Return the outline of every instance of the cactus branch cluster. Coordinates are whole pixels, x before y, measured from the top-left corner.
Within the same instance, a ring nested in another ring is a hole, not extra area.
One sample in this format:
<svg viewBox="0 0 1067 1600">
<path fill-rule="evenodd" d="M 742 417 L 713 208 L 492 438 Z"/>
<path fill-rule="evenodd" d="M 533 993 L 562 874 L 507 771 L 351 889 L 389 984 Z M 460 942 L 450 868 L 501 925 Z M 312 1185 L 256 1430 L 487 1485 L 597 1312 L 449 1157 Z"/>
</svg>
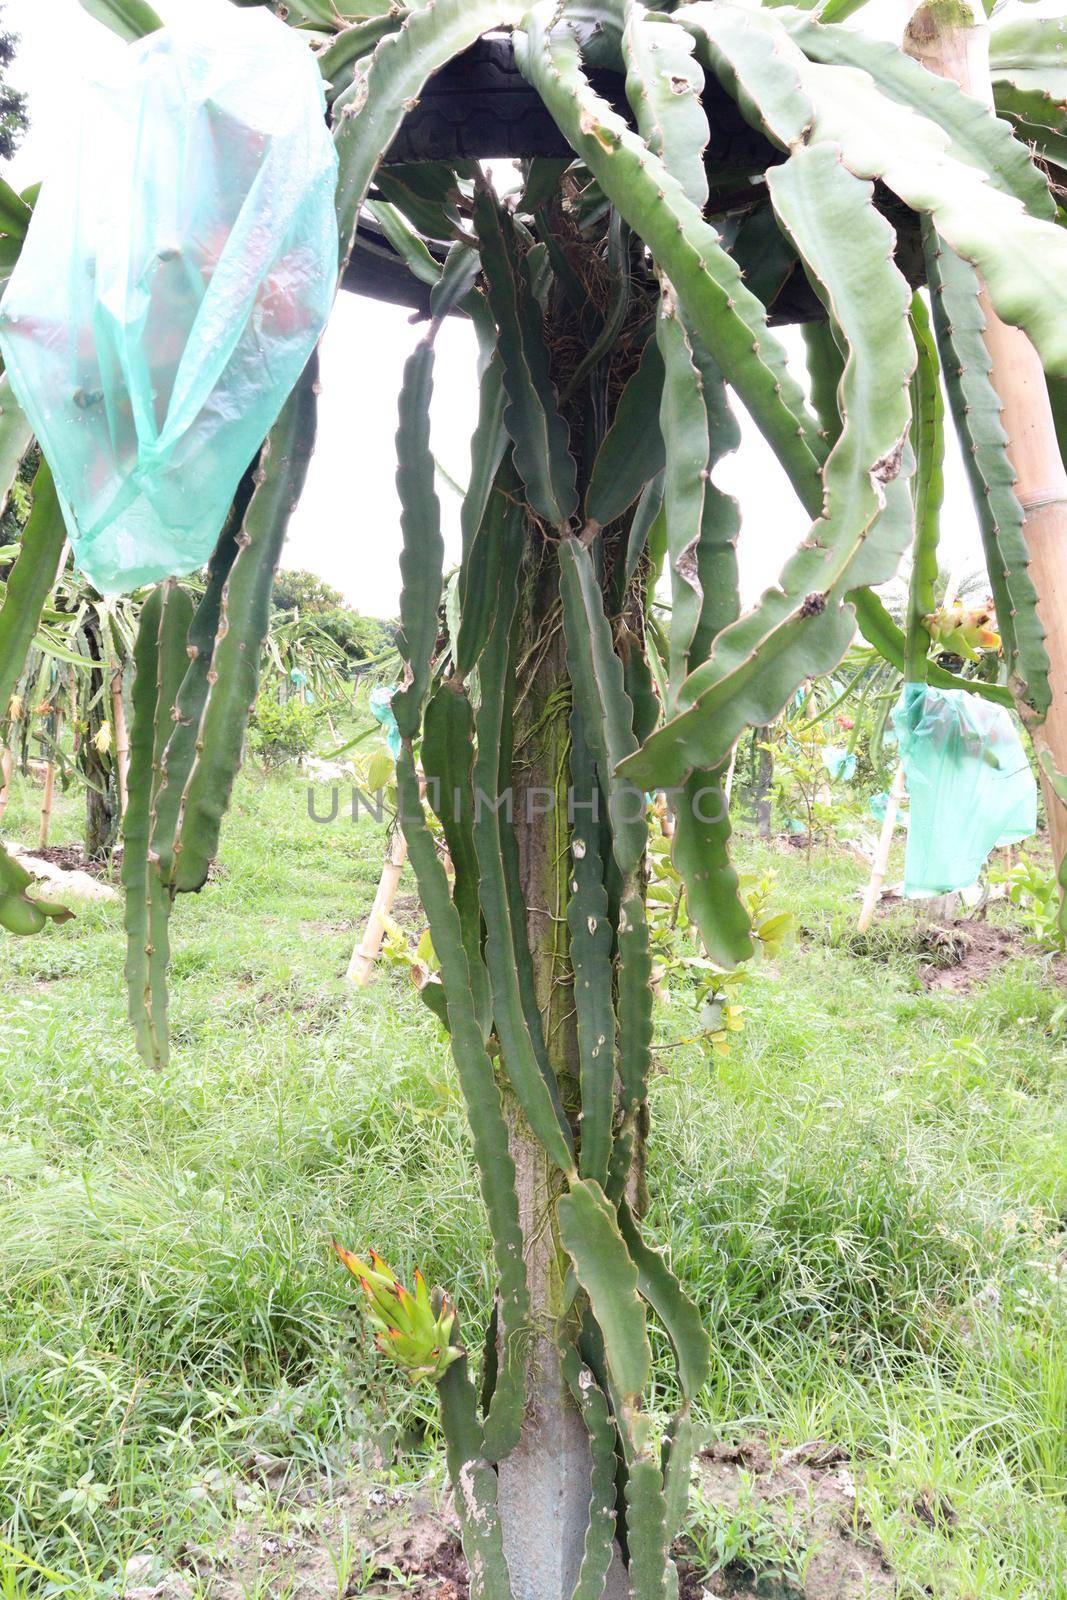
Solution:
<svg viewBox="0 0 1067 1600">
<path fill-rule="evenodd" d="M 504 1483 L 546 1405 L 584 1440 L 580 1524 L 552 1592 L 665 1600 L 677 1591 L 670 1546 L 684 1516 L 697 1406 L 712 1354 L 698 1311 L 642 1227 L 652 1034 L 651 962 L 645 905 L 646 789 L 673 788 L 675 861 L 709 954 L 725 966 L 745 959 L 753 945 L 730 856 L 723 778 L 737 736 L 771 721 L 809 676 L 835 667 L 859 626 L 888 660 L 941 686 L 962 683 L 927 656 L 948 623 L 931 608 L 945 425 L 939 399 L 942 370 L 973 485 L 1010 678 L 1037 726 L 1050 706 L 1049 667 L 1008 449 L 982 340 L 984 305 L 1027 332 L 1046 363 L 1056 415 L 1067 415 L 1067 240 L 1049 181 L 1067 170 L 1063 23 L 1022 19 L 994 27 L 995 114 L 894 47 L 838 26 L 857 0 L 801 10 L 673 0 L 425 0 L 408 8 L 348 0 L 289 0 L 287 21 L 306 32 L 326 78 L 340 169 L 337 203 L 345 266 L 364 208 L 430 296 L 431 324 L 406 367 L 396 437 L 403 541 L 400 815 L 442 974 L 431 998 L 449 1033 L 493 1242 L 496 1297 L 477 1391 L 450 1304 L 417 1278 L 410 1294 L 383 1262 L 337 1253 L 360 1280 L 381 1349 L 436 1387 L 475 1597 L 548 1594 L 512 1522 L 522 1514 Z M 125 855 L 130 1006 L 141 1053 L 165 1061 L 168 925 L 173 896 L 205 884 L 239 760 L 278 553 L 314 440 L 315 367 L 311 363 L 244 484 L 196 605 L 169 583 L 145 604 L 138 642 Z M 473 162 L 397 166 L 382 158 L 431 78 L 486 33 L 501 30 L 574 157 L 527 161 L 519 194 L 502 201 Z M 743 510 L 713 483 L 717 464 L 739 444 L 731 390 L 765 435 L 812 525 L 775 583 L 743 613 L 735 557 Z M 479 396 L 458 571 L 443 629 L 444 555 L 429 429 L 435 333 L 446 314 L 467 315 L 479 342 Z M 0 614 L 0 699 L 32 636 L 63 545 L 46 467 Z M 720 173 L 708 94 L 732 98 L 765 151 L 749 172 Z M 814 308 L 805 385 L 773 328 L 780 297 L 800 286 Z M 666 1426 L 649 1412 L 651 1312 L 673 1349 L 678 1402 Z M 547 832 L 508 808 L 536 772 L 571 803 Z M 30 441 L 24 420 L 0 388 L 0 490 L 9 490 Z M 127 39 L 160 26 L 146 0 L 82 0 Z M 908 636 L 872 591 L 915 549 Z M 39 924 L 15 865 L 0 852 L 0 924 Z M 2 194 L 0 226 L 16 255 L 33 198 Z M 447 872 L 420 793 L 420 764 L 454 870 Z M 629 113 L 602 94 L 602 67 L 621 69 Z M 662 573 L 673 603 L 665 637 L 651 606 Z M 1010 705 L 1006 682 L 973 688 Z M 915 280 L 931 287 L 932 328 Z"/>
</svg>

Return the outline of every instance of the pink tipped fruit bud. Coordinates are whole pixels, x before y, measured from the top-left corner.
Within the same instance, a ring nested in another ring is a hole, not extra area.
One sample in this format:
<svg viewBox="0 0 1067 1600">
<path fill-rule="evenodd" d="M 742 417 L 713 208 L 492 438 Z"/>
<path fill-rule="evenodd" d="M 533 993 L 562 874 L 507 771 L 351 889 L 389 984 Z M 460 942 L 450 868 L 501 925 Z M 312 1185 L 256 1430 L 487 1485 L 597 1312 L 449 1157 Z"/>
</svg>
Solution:
<svg viewBox="0 0 1067 1600">
<path fill-rule="evenodd" d="M 412 1381 L 425 1377 L 436 1382 L 463 1352 L 461 1348 L 450 1343 L 455 1314 L 446 1296 L 437 1292 L 431 1296 L 422 1273 L 415 1272 L 415 1295 L 411 1294 L 377 1253 L 370 1250 L 370 1267 L 334 1241 L 333 1248 L 345 1267 L 358 1281 L 366 1301 L 365 1315 L 369 1324 L 375 1331 L 375 1344 L 379 1352 L 390 1355 L 408 1374 Z"/>
</svg>

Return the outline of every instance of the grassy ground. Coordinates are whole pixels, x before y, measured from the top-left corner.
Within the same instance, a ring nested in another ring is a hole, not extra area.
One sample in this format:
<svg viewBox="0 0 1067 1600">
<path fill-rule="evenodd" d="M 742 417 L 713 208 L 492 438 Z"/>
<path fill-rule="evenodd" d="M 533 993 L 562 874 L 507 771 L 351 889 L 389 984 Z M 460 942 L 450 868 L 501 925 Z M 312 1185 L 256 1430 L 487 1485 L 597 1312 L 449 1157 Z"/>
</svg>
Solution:
<svg viewBox="0 0 1067 1600">
<path fill-rule="evenodd" d="M 440 1033 L 403 976 L 385 971 L 368 991 L 352 993 L 340 979 L 376 883 L 383 838 L 374 823 L 312 823 L 300 779 L 243 778 L 226 834 L 220 880 L 176 914 L 173 1065 L 157 1075 L 137 1062 L 123 1015 L 121 913 L 104 906 L 30 941 L 0 938 L 0 1600 L 49 1588 L 28 1559 L 52 1571 L 57 1593 L 113 1594 L 126 1557 L 149 1547 L 164 1559 L 211 1540 L 249 1502 L 269 1516 L 280 1475 L 330 1482 L 362 1463 L 410 1481 L 439 1474 L 431 1403 L 402 1389 L 366 1349 L 348 1283 L 327 1252 L 331 1234 L 447 1284 L 470 1316 L 487 1304 L 486 1242 L 455 1083 Z M 692 1047 L 662 1050 L 654 1090 L 653 1233 L 672 1242 L 674 1264 L 698 1297 L 715 1336 L 714 1376 L 703 1402 L 709 1433 L 720 1440 L 766 1432 L 773 1445 L 831 1439 L 850 1451 L 860 1521 L 884 1547 L 904 1599 L 1041 1600 L 1067 1595 L 1067 1537 L 1056 1495 L 1066 1480 L 1067 1351 L 1056 1300 L 1066 1196 L 1061 997 L 1040 957 L 1020 953 L 972 993 L 924 992 L 907 911 L 858 947 L 850 932 L 862 867 L 844 855 L 782 855 L 745 841 L 741 854 L 777 869 L 779 897 L 801 920 L 800 940 L 750 983 L 746 1029 L 725 1061 Z M 677 996 L 657 1014 L 657 1041 L 667 1046 L 693 1029 L 692 1016 Z M 754 1514 L 730 1535 L 758 1563 L 776 1536 Z M 4 831 L 30 839 L 30 794 L 19 790 Z M 55 839 L 76 838 L 77 805 L 62 804 Z M 714 1547 L 716 1507 L 704 1506 L 695 1531 Z"/>
</svg>

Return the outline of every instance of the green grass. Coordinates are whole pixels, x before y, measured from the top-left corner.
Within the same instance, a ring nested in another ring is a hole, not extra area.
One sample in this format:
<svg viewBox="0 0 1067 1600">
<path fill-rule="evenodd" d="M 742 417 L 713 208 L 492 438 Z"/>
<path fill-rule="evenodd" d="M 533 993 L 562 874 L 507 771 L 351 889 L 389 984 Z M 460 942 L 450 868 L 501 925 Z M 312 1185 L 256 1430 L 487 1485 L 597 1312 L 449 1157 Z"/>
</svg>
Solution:
<svg viewBox="0 0 1067 1600">
<path fill-rule="evenodd" d="M 147 1544 L 164 1557 L 217 1537 L 268 1462 L 315 1481 L 384 1459 L 405 1477 L 437 1471 L 432 1398 L 398 1383 L 368 1348 L 328 1240 L 376 1246 L 405 1274 L 417 1264 L 455 1295 L 465 1318 L 483 1316 L 488 1300 L 487 1244 L 458 1095 L 443 1038 L 404 976 L 384 969 L 369 990 L 352 992 L 341 978 L 381 867 L 382 831 L 370 822 L 311 823 L 299 777 L 242 779 L 225 835 L 220 879 L 175 914 L 173 1065 L 155 1074 L 137 1061 L 124 1017 L 120 909 L 94 907 L 34 940 L 0 942 L 0 1600 L 44 1584 L 25 1559 L 68 1576 L 67 1593 L 111 1593 L 124 1559 Z M 899 1574 L 901 1600 L 1025 1600 L 1067 1595 L 1067 1536 L 1058 1497 L 1066 1478 L 1067 1354 L 1058 1274 L 1067 1199 L 1060 995 L 1040 957 L 1021 955 L 971 994 L 924 993 L 907 909 L 861 947 L 850 937 L 862 867 L 842 854 L 780 855 L 743 840 L 746 861 L 778 870 L 778 894 L 803 925 L 798 945 L 756 971 L 746 998 L 746 1029 L 725 1061 L 694 1046 L 662 1050 L 654 1086 L 651 1225 L 705 1311 L 716 1349 L 703 1420 L 721 1438 L 764 1429 L 787 1444 L 821 1436 L 850 1448 L 863 1516 Z M 695 1026 L 678 995 L 657 1013 L 657 1042 L 671 1045 Z M 4 831 L 32 838 L 31 793 L 19 788 Z M 943 1497 L 954 1517 L 931 1527 L 914 1510 L 922 1494 Z M 62 802 L 55 839 L 76 838 L 77 803 Z"/>
</svg>

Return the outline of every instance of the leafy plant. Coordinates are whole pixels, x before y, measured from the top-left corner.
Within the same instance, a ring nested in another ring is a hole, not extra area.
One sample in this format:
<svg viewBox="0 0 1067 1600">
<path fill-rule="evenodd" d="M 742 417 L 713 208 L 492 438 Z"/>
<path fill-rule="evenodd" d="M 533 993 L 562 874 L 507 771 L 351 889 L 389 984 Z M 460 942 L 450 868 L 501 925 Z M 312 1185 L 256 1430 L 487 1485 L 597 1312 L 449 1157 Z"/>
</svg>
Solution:
<svg viewBox="0 0 1067 1600">
<path fill-rule="evenodd" d="M 253 750 L 267 768 L 275 768 L 300 759 L 313 750 L 323 711 L 296 698 L 279 701 L 268 691 L 259 695 L 250 722 L 250 742 Z"/>
<path fill-rule="evenodd" d="M 28 123 L 25 93 L 11 85 L 7 80 L 7 71 L 15 57 L 19 40 L 18 35 L 11 33 L 5 25 L 4 7 L 0 7 L 0 159 L 10 160 L 17 149 Z"/>
<path fill-rule="evenodd" d="M 991 863 L 988 873 L 990 883 L 1005 885 L 1012 905 L 1016 908 L 1024 925 L 1040 948 L 1051 952 L 1064 950 L 1067 946 L 1060 918 L 1060 896 L 1056 875 L 1020 849 L 1009 867 Z"/>
<path fill-rule="evenodd" d="M 74 1485 L 60 1493 L 57 1498 L 57 1503 L 69 1509 L 70 1513 L 76 1516 L 84 1515 L 91 1516 L 103 1507 L 108 1497 L 107 1486 L 96 1481 L 91 1468 L 80 1475 Z"/>
<path fill-rule="evenodd" d="M 699 1487 L 694 1493 L 686 1534 L 699 1565 L 709 1577 L 721 1574 L 741 1579 L 778 1581 L 799 1585 L 805 1554 L 805 1541 L 789 1506 L 776 1506 L 777 1516 L 756 1497 L 749 1475 L 741 1473 L 736 1503 L 716 1504 Z"/>
<path fill-rule="evenodd" d="M 276 575 L 272 599 L 272 607 L 277 619 L 304 624 L 320 641 L 325 638 L 351 662 L 368 661 L 388 653 L 395 645 L 395 625 L 362 615 L 344 602 L 342 594 L 313 573 L 300 570 L 282 570 Z M 274 622 L 274 631 L 278 632 L 278 622 Z"/>
<path fill-rule="evenodd" d="M 774 752 L 773 789 L 779 814 L 801 831 L 809 851 L 816 842 L 831 842 L 843 828 L 856 820 L 859 810 L 855 793 L 846 787 L 844 778 L 835 770 L 836 766 L 855 761 L 853 751 L 846 749 L 841 754 L 832 736 L 846 731 L 811 714 L 806 706 L 785 716 L 775 725 L 773 742 L 768 745 Z"/>
<path fill-rule="evenodd" d="M 705 1038 L 716 1055 L 728 1055 L 732 1036 L 743 1030 L 743 995 L 750 976 L 745 966 L 723 967 L 701 952 L 696 927 L 690 920 L 684 883 L 672 860 L 669 842 L 662 838 L 653 838 L 649 853 L 648 916 L 654 982 L 664 999 L 680 990 L 695 1007 L 701 1032 L 692 1038 Z M 791 912 L 773 909 L 774 873 L 739 873 L 738 888 L 761 952 L 770 958 L 777 954 L 794 934 L 796 920 Z"/>
<path fill-rule="evenodd" d="M 369 662 L 390 654 L 395 648 L 395 628 L 375 618 L 362 616 L 350 608 L 338 608 L 319 613 L 316 618 L 317 626 L 344 654 L 351 661 L 357 663 Z"/>
</svg>

